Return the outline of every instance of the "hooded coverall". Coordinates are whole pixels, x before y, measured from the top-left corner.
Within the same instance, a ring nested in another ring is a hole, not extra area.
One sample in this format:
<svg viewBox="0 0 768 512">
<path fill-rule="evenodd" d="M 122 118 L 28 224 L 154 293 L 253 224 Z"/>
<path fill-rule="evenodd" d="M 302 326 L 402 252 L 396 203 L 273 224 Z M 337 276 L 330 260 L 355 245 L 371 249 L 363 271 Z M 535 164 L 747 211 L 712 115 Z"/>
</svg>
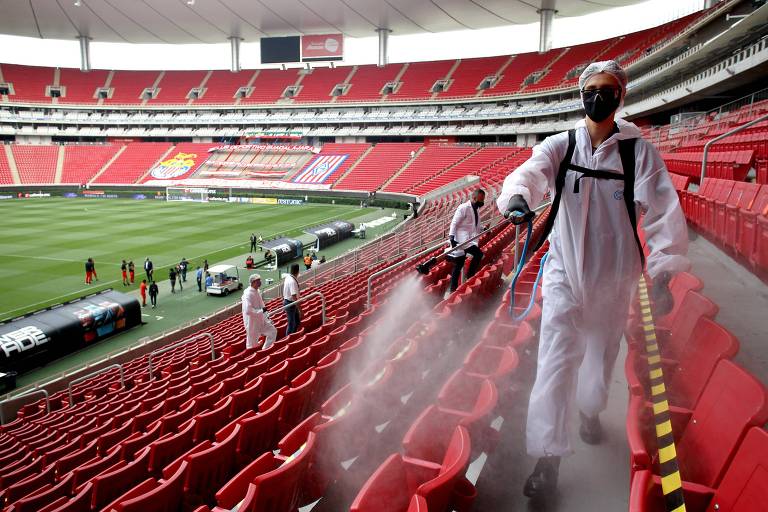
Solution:
<svg viewBox="0 0 768 512">
<path fill-rule="evenodd" d="M 274 343 L 277 334 L 276 329 L 266 316 L 263 310 L 265 306 L 263 299 L 258 290 L 250 286 L 243 291 L 242 302 L 242 310 L 244 325 L 247 337 L 246 342 L 246 348 L 255 348 L 262 333 L 265 337 L 265 341 L 262 348 L 266 349 Z"/>
<path fill-rule="evenodd" d="M 527 451 L 535 457 L 568 455 L 572 452 L 567 427 L 574 393 L 580 411 L 591 418 L 606 408 L 611 372 L 616 359 L 631 300 L 641 272 L 640 257 L 623 197 L 624 181 L 586 178 L 580 180 L 578 194 L 573 191 L 579 172 L 568 171 L 563 189 L 559 211 L 550 236 L 550 246 L 543 277 L 543 310 L 536 379 L 531 393 L 527 422 Z M 618 119 L 616 132 L 594 150 L 584 119 L 576 123 L 576 146 L 571 163 L 587 168 L 623 173 L 617 140 L 636 138 L 635 203 L 639 218 L 644 213 L 642 224 L 650 254 L 647 259 L 647 270 L 652 279 L 665 271 L 673 274 L 688 269 L 686 223 L 665 165 L 656 149 L 642 138 L 636 125 Z M 519 193 L 532 207 L 539 204 L 548 188 L 554 194 L 556 176 L 568 145 L 568 136 L 565 132 L 549 137 L 533 149 L 533 156 L 506 178 L 496 206 L 504 213 L 511 197 Z"/>
</svg>

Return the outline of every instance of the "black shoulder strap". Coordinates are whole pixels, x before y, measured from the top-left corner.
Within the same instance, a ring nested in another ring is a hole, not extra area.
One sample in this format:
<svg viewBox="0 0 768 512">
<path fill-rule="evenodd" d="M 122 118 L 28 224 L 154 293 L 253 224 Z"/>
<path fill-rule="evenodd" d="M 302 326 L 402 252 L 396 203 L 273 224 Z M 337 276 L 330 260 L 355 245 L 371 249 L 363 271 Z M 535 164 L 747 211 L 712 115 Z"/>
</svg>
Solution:
<svg viewBox="0 0 768 512">
<path fill-rule="evenodd" d="M 619 140 L 619 151 L 625 178 L 625 183 L 623 195 L 633 232 L 640 256 L 643 271 L 645 267 L 645 257 L 642 245 L 640 241 L 637 229 L 637 222 L 634 192 L 635 176 L 635 147 L 637 138 Z"/>
<path fill-rule="evenodd" d="M 534 250 L 534 252 L 542 246 L 548 237 L 554 225 L 555 219 L 557 215 L 565 182 L 568 166 L 571 162 L 575 149 L 576 141 L 575 134 L 575 130 L 572 129 L 568 131 L 568 145 L 566 153 L 559 167 L 555 182 L 555 191 L 550 212 L 545 224 L 542 234 Z"/>
</svg>

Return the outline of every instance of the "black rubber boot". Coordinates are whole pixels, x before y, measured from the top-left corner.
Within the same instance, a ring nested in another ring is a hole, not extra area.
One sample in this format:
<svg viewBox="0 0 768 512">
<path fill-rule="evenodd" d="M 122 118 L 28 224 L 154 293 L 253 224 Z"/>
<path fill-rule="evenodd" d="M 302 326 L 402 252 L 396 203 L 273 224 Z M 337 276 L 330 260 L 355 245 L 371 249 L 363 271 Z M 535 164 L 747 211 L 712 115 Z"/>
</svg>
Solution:
<svg viewBox="0 0 768 512">
<path fill-rule="evenodd" d="M 524 495 L 529 498 L 539 500 L 548 500 L 554 497 L 556 492 L 559 469 L 560 457 L 554 456 L 547 456 L 539 459 L 532 473 L 525 482 L 524 491 Z"/>
<path fill-rule="evenodd" d="M 579 435 L 584 442 L 591 445 L 598 445 L 603 439 L 603 430 L 598 416 L 590 417 L 580 412 L 581 424 L 579 430 Z"/>
</svg>

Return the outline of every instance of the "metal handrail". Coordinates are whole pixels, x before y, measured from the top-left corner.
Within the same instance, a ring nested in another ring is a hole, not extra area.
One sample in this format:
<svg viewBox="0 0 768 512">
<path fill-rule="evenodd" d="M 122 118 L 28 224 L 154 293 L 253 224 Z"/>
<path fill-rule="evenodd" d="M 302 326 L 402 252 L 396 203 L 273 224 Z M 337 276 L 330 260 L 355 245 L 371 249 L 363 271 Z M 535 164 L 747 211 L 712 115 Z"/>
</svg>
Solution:
<svg viewBox="0 0 768 512">
<path fill-rule="evenodd" d="M 725 138 L 740 132 L 752 126 L 768 119 L 768 113 L 758 118 L 743 125 L 737 127 L 725 133 L 710 140 L 705 144 L 703 154 L 700 181 L 700 186 L 702 186 L 706 173 L 706 165 L 710 146 L 719 141 Z"/>
<path fill-rule="evenodd" d="M 44 389 L 35 389 L 37 390 L 32 390 L 2 401 L 0 401 L 0 424 L 5 424 L 5 419 L 3 406 L 8 403 L 18 400 L 18 399 L 28 397 L 32 395 L 40 394 L 44 395 L 46 403 L 46 408 L 48 413 L 50 413 L 50 403 L 49 396 L 48 392 Z"/>
<path fill-rule="evenodd" d="M 149 354 L 148 361 L 149 372 L 150 380 L 154 379 L 153 357 L 169 351 L 194 341 L 196 341 L 204 337 L 209 338 L 211 346 L 211 352 L 212 360 L 216 360 L 216 356 L 214 342 L 214 337 L 211 333 L 205 332 L 206 333 L 201 333 L 184 340 L 180 341 L 168 346 L 153 351 Z"/>
<path fill-rule="evenodd" d="M 122 365 L 117 364 L 113 364 L 105 367 L 99 370 L 77 378 L 69 382 L 68 387 L 68 394 L 70 407 L 74 405 L 73 395 L 72 391 L 72 387 L 77 383 L 84 381 L 88 379 L 116 368 L 119 370 L 120 378 L 120 382 L 125 390 L 125 384 L 124 373 Z"/>
<path fill-rule="evenodd" d="M 297 300 L 279 307 L 273 311 L 283 311 L 290 307 L 294 306 L 312 297 L 319 296 L 321 300 L 322 322 L 323 326 L 326 322 L 326 300 L 323 294 L 319 291 L 316 291 L 301 297 Z"/>
</svg>

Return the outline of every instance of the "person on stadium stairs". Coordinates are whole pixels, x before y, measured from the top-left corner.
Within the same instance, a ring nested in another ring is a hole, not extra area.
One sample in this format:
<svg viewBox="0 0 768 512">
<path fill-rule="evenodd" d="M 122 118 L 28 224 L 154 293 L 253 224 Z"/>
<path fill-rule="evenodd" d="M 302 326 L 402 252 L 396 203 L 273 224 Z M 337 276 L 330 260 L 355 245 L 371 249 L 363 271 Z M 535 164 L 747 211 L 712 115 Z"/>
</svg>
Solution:
<svg viewBox="0 0 768 512">
<path fill-rule="evenodd" d="M 122 260 L 121 267 L 121 271 L 123 287 L 128 285 L 127 264 L 126 260 Z"/>
<path fill-rule="evenodd" d="M 477 189 L 472 192 L 470 200 L 459 205 L 452 218 L 449 231 L 449 240 L 452 248 L 480 234 L 482 230 L 479 211 L 484 204 L 485 192 L 481 189 Z M 477 239 L 468 248 L 455 250 L 449 253 L 449 257 L 454 266 L 451 273 L 450 292 L 454 291 L 458 288 L 461 275 L 466 259 L 466 254 L 470 254 L 472 258 L 466 278 L 472 277 L 478 271 L 484 253 L 479 249 Z"/>
<path fill-rule="evenodd" d="M 288 307 L 284 309 L 287 317 L 287 325 L 285 333 L 286 336 L 298 330 L 300 323 L 301 314 L 299 306 L 295 305 L 289 306 L 291 304 L 299 299 L 299 286 L 297 278 L 299 271 L 299 264 L 292 264 L 290 270 L 290 274 L 286 275 L 283 284 L 283 305 Z"/>
<path fill-rule="evenodd" d="M 242 308 L 243 320 L 246 333 L 246 348 L 250 349 L 257 348 L 260 336 L 264 334 L 265 342 L 261 348 L 266 349 L 270 347 L 275 341 L 277 334 L 276 329 L 267 316 L 267 311 L 259 289 L 261 285 L 261 278 L 259 274 L 254 274 L 249 277 L 249 286 L 244 290 L 242 298 Z"/>
<path fill-rule="evenodd" d="M 556 176 L 562 175 L 559 213 L 554 220 L 543 280 L 543 310 L 536 379 L 530 397 L 526 431 L 528 454 L 540 458 L 523 491 L 530 498 L 550 497 L 556 489 L 560 457 L 572 453 L 567 426 L 574 393 L 581 415 L 580 437 L 588 444 L 597 444 L 603 436 L 598 414 L 606 408 L 610 378 L 632 297 L 641 273 L 644 255 L 633 227 L 634 216 L 644 212 L 643 227 L 649 251 L 646 269 L 652 281 L 651 295 L 657 315 L 671 311 L 672 299 L 667 285 L 672 274 L 689 269 L 686 223 L 662 157 L 633 124 L 614 117 L 626 94 L 627 74 L 616 62 L 607 61 L 590 64 L 578 80 L 586 117 L 575 125 L 575 143 L 570 161 L 566 163 L 570 134 L 566 132 L 551 136 L 534 148 L 532 156 L 506 178 L 496 206 L 506 215 L 516 211 L 531 219 L 530 205 L 538 205 L 548 189 L 557 195 Z M 619 149 L 634 146 L 634 213 L 624 197 L 625 172 Z M 621 178 L 606 177 L 606 173 L 617 173 Z M 618 143 L 630 139 L 637 139 L 631 143 Z"/>
</svg>

